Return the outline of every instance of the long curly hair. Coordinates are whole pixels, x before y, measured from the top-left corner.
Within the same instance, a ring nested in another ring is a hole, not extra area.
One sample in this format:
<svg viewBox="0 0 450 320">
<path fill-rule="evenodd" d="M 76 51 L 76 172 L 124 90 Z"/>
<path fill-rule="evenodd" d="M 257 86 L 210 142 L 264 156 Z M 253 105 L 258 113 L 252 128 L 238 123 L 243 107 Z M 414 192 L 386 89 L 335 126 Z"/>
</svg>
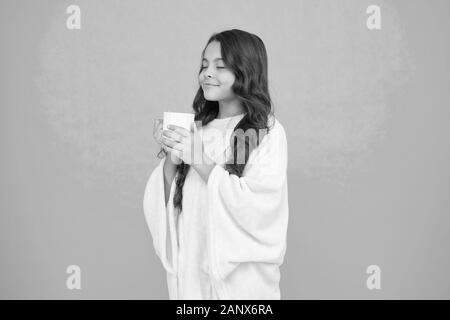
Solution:
<svg viewBox="0 0 450 320">
<path fill-rule="evenodd" d="M 241 101 L 246 113 L 234 128 L 230 141 L 232 160 L 225 163 L 225 169 L 231 174 L 241 177 L 250 154 L 253 149 L 257 147 L 262 140 L 261 131 L 267 133 L 273 126 L 269 123 L 273 110 L 268 88 L 268 68 L 266 48 L 262 40 L 256 35 L 237 29 L 234 29 L 212 34 L 202 52 L 202 59 L 209 42 L 218 41 L 221 45 L 221 54 L 225 65 L 235 74 L 235 81 L 232 87 L 233 92 Z M 219 101 L 209 101 L 204 98 L 203 90 L 200 85 L 193 102 L 193 108 L 195 112 L 195 122 L 201 121 L 203 127 L 216 118 L 219 111 Z M 178 214 L 182 211 L 183 188 L 190 166 L 182 161 L 176 168 L 176 187 L 173 202 L 174 208 L 179 209 Z M 235 133 L 238 129 L 245 131 L 252 128 L 257 135 L 243 136 Z M 243 150 L 245 154 L 244 161 L 237 159 L 242 159 Z M 198 76 L 202 71 L 201 63 Z"/>
</svg>

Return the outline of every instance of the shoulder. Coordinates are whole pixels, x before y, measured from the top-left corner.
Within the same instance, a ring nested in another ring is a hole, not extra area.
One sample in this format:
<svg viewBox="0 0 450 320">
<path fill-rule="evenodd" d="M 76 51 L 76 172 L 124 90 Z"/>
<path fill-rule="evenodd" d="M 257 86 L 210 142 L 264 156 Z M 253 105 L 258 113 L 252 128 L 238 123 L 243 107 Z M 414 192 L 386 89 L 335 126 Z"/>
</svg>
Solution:
<svg viewBox="0 0 450 320">
<path fill-rule="evenodd" d="M 286 133 L 284 127 L 278 119 L 274 118 L 274 128 L 278 133 L 279 134 L 283 136 L 285 139 L 286 137 Z"/>
<path fill-rule="evenodd" d="M 250 170 L 257 175 L 271 173 L 277 175 L 282 176 L 282 173 L 286 171 L 288 154 L 287 140 L 284 126 L 275 117 L 271 117 L 269 123 L 269 129 L 256 149 L 251 154 L 248 162 L 249 166 L 246 166 L 246 170 L 245 172 L 250 174 Z"/>
<path fill-rule="evenodd" d="M 263 129 L 263 137 L 256 149 L 258 153 L 272 156 L 280 156 L 284 157 L 287 153 L 287 139 L 284 127 L 279 120 L 272 116 L 269 120 L 268 129 Z"/>
<path fill-rule="evenodd" d="M 271 115 L 269 118 L 269 122 L 268 124 L 269 128 L 267 136 L 263 139 L 268 139 L 267 143 L 272 144 L 287 144 L 287 138 L 285 130 L 283 125 L 282 124 L 275 116 Z"/>
</svg>

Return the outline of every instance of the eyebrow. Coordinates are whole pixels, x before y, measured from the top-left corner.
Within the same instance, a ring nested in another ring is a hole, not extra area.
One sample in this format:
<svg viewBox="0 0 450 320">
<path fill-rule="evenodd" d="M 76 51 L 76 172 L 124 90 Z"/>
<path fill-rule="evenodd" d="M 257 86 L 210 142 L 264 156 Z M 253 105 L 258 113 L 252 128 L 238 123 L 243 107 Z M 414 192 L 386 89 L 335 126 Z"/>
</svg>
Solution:
<svg viewBox="0 0 450 320">
<path fill-rule="evenodd" d="M 212 61 L 220 60 L 224 60 L 221 58 L 216 58 Z M 205 58 L 203 58 L 202 61 L 204 60 L 209 61 Z"/>
</svg>

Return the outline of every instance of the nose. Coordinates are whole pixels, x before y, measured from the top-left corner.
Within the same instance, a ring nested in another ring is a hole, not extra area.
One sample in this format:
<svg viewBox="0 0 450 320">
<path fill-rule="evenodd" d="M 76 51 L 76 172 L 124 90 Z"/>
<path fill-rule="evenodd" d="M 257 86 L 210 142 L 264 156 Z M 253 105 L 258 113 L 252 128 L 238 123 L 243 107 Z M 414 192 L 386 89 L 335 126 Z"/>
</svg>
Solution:
<svg viewBox="0 0 450 320">
<path fill-rule="evenodd" d="M 211 79 L 212 77 L 211 65 L 209 66 L 205 69 L 204 74 L 205 78 Z"/>
<path fill-rule="evenodd" d="M 211 73 L 207 72 L 205 74 L 205 79 L 209 79 L 207 80 L 212 79 L 212 77 Z"/>
</svg>

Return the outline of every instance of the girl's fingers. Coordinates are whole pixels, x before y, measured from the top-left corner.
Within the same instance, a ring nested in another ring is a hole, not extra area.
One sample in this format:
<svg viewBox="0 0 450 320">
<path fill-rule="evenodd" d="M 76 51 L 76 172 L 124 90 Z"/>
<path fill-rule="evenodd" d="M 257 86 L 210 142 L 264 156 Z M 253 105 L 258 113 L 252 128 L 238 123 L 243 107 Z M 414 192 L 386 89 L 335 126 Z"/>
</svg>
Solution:
<svg viewBox="0 0 450 320">
<path fill-rule="evenodd" d="M 176 141 L 181 142 L 183 138 L 180 134 L 173 131 L 168 130 L 164 130 L 162 134 L 162 136 L 165 136 L 171 139 Z"/>
<path fill-rule="evenodd" d="M 168 129 L 173 131 L 179 134 L 184 137 L 189 137 L 190 135 L 190 131 L 182 127 L 174 125 L 168 125 Z"/>
<path fill-rule="evenodd" d="M 180 151 L 181 153 L 182 148 L 182 144 L 179 143 L 175 141 L 173 141 L 167 138 L 163 137 L 162 142 L 165 145 L 170 148 L 174 150 Z"/>
<path fill-rule="evenodd" d="M 167 138 L 168 137 L 163 136 L 162 138 L 162 142 L 166 145 L 172 148 L 174 148 L 175 145 L 178 144 L 177 142 Z"/>
</svg>

